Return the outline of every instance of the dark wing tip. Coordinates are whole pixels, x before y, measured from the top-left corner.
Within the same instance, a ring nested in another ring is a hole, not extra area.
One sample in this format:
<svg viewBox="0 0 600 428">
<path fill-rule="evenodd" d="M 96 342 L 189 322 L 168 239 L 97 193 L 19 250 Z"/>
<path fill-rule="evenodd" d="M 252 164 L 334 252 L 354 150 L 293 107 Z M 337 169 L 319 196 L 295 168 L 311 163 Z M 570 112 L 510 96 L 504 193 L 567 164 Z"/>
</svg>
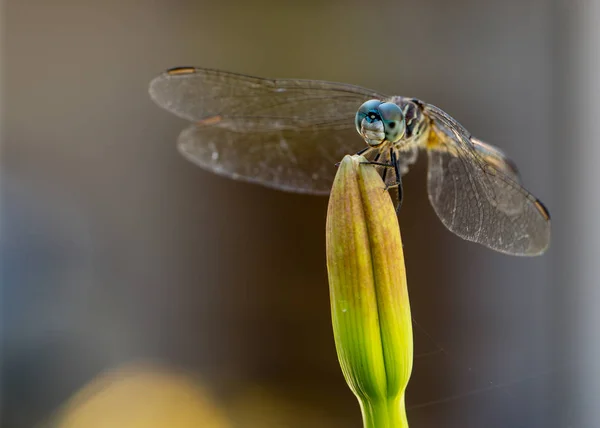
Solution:
<svg viewBox="0 0 600 428">
<path fill-rule="evenodd" d="M 168 109 L 167 102 L 165 101 L 163 91 L 167 82 L 174 76 L 185 76 L 194 74 L 199 70 L 195 67 L 189 66 L 181 66 L 168 69 L 157 76 L 149 83 L 149 93 L 152 100 L 160 106 Z"/>
<path fill-rule="evenodd" d="M 165 78 L 167 79 L 172 76 L 182 76 L 194 74 L 199 70 L 195 67 L 187 66 L 176 67 L 170 68 L 160 74 L 153 79 L 150 83 L 150 93 L 153 94 L 154 90 L 160 83 L 164 82 Z"/>
<path fill-rule="evenodd" d="M 184 75 L 191 74 L 195 73 L 197 69 L 195 67 L 189 66 L 180 66 L 176 67 L 170 68 L 165 71 L 165 74 L 172 76 L 177 75 Z"/>
<path fill-rule="evenodd" d="M 223 120 L 223 116 L 219 115 L 213 115 L 200 120 L 196 122 L 197 127 L 198 126 L 207 126 L 214 125 L 219 123 Z"/>
<path fill-rule="evenodd" d="M 550 221 L 551 217 L 549 211 L 545 205 L 538 199 L 536 199 L 535 202 L 536 207 L 545 219 L 546 221 Z"/>
</svg>

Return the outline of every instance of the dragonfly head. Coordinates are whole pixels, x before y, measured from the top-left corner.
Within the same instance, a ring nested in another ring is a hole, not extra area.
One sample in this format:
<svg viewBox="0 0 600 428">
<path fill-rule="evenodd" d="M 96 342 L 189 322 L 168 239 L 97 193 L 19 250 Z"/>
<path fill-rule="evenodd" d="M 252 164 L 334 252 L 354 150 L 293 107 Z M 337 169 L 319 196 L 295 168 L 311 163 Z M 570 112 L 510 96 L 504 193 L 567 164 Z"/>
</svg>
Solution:
<svg viewBox="0 0 600 428">
<path fill-rule="evenodd" d="M 403 113 L 399 106 L 394 103 L 377 100 L 370 100 L 361 105 L 356 115 L 355 120 L 356 129 L 365 140 L 369 146 L 375 147 L 385 142 L 395 143 L 403 137 L 405 132 L 405 121 Z"/>
</svg>

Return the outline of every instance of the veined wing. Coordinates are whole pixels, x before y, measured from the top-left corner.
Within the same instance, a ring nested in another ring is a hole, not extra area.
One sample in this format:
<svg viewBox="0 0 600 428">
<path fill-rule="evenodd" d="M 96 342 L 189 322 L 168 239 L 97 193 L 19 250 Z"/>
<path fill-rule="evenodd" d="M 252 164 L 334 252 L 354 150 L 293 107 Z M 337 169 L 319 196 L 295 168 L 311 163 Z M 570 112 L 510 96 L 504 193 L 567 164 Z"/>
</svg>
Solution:
<svg viewBox="0 0 600 428">
<path fill-rule="evenodd" d="M 294 130 L 281 129 L 261 132 L 237 132 L 225 127 L 192 125 L 182 131 L 178 139 L 178 147 L 181 153 L 192 162 L 215 173 L 232 178 L 260 184 L 269 187 L 292 192 L 318 194 L 329 194 L 336 171 L 335 164 L 341 160 L 345 154 L 354 153 L 366 145 L 354 128 L 339 129 L 332 133 L 330 129 Z"/>
<path fill-rule="evenodd" d="M 427 147 L 429 159 L 428 190 L 430 201 L 439 218 L 448 229 L 464 239 L 479 243 L 492 249 L 511 255 L 537 255 L 543 253 L 549 245 L 551 228 L 549 213 L 541 202 L 519 184 L 518 173 L 500 150 L 473 138 L 457 121 L 435 106 L 425 105 L 424 109 L 431 121 L 430 135 Z"/>
<path fill-rule="evenodd" d="M 514 162 L 509 158 L 498 148 L 471 136 L 470 140 L 476 152 L 484 161 L 503 173 L 509 178 L 518 183 L 521 181 L 518 169 Z"/>
<path fill-rule="evenodd" d="M 285 79 L 267 79 L 216 70 L 188 67 L 170 69 L 151 81 L 149 91 L 152 99 L 161 107 L 185 119 L 206 124 L 219 124 L 219 119 L 231 119 L 220 126 L 234 126 L 237 131 L 248 130 L 294 129 L 313 127 L 354 127 L 354 115 L 362 103 L 371 98 L 386 98 L 374 91 L 353 85 L 315 80 Z"/>
<path fill-rule="evenodd" d="M 365 143 L 354 129 L 354 117 L 361 104 L 368 99 L 386 97 L 371 90 L 347 84 L 310 80 L 286 79 L 266 79 L 215 70 L 187 67 L 168 70 L 151 81 L 149 91 L 152 98 L 158 105 L 179 116 L 196 123 L 181 133 L 178 141 L 181 152 L 194 163 L 221 175 L 253 182 L 288 191 L 319 194 L 328 193 L 335 174 L 335 164 L 346 154 L 353 153 L 364 147 Z"/>
</svg>

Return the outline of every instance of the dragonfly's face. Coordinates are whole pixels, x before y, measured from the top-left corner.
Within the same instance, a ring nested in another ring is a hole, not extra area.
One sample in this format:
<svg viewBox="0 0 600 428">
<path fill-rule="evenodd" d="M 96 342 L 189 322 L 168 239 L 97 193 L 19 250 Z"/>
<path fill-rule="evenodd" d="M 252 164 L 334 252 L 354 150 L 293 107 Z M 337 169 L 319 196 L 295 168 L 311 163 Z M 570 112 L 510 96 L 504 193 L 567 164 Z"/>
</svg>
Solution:
<svg viewBox="0 0 600 428">
<path fill-rule="evenodd" d="M 359 109 L 356 115 L 355 122 L 356 128 L 359 133 L 371 147 L 375 147 L 385 142 L 395 143 L 403 137 L 405 132 L 405 119 L 400 107 L 393 103 L 376 100 L 371 100 L 364 103 Z"/>
</svg>

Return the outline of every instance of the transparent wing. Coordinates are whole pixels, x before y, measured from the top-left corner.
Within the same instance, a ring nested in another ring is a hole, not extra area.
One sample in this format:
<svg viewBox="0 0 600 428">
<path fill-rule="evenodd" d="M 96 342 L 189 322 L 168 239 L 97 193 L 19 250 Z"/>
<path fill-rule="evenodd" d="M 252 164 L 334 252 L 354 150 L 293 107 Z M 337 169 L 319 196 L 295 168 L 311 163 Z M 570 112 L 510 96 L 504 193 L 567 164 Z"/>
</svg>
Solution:
<svg viewBox="0 0 600 428">
<path fill-rule="evenodd" d="M 503 153 L 494 147 L 472 138 L 460 124 L 440 109 L 431 105 L 425 105 L 425 112 L 431 120 L 431 129 L 427 146 L 429 159 L 428 190 L 430 201 L 439 218 L 447 228 L 462 238 L 479 243 L 492 249 L 511 255 L 537 255 L 543 253 L 549 245 L 551 228 L 549 213 L 541 202 L 520 185 L 517 171 Z"/>
<path fill-rule="evenodd" d="M 354 117 L 361 104 L 368 99 L 386 97 L 371 90 L 346 84 L 321 81 L 289 79 L 264 79 L 216 70 L 187 67 L 168 70 L 150 82 L 149 94 L 158 105 L 179 116 L 196 123 L 181 133 L 178 141 L 181 152 L 189 159 L 202 167 L 219 174 L 289 191 L 320 194 L 329 192 L 335 173 L 335 164 L 346 154 L 352 154 L 364 147 L 365 143 L 354 129 Z"/>
<path fill-rule="evenodd" d="M 371 98 L 383 98 L 384 96 L 368 89 L 346 84 L 312 80 L 286 79 L 265 79 L 216 70 L 188 67 L 170 69 L 157 77 L 150 84 L 149 92 L 152 99 L 161 107 L 183 118 L 194 122 L 217 123 L 221 118 L 232 119 L 226 123 L 238 131 L 248 130 L 252 131 L 278 129 L 296 129 L 316 127 L 334 128 L 354 127 L 354 116 L 362 103 Z"/>
<path fill-rule="evenodd" d="M 518 183 L 520 183 L 520 175 L 516 166 L 513 161 L 509 158 L 498 148 L 482 141 L 471 136 L 471 142 L 476 152 L 484 161 L 503 173 L 509 178 Z"/>
<path fill-rule="evenodd" d="M 178 146 L 182 154 L 197 165 L 221 175 L 256 183 L 282 190 L 302 193 L 329 194 L 336 171 L 335 164 L 341 160 L 345 154 L 355 153 L 366 145 L 353 127 L 334 131 L 318 129 L 300 131 L 288 130 L 276 130 L 260 132 L 245 132 L 233 131 L 227 127 L 190 125 L 179 135 Z"/>
</svg>

